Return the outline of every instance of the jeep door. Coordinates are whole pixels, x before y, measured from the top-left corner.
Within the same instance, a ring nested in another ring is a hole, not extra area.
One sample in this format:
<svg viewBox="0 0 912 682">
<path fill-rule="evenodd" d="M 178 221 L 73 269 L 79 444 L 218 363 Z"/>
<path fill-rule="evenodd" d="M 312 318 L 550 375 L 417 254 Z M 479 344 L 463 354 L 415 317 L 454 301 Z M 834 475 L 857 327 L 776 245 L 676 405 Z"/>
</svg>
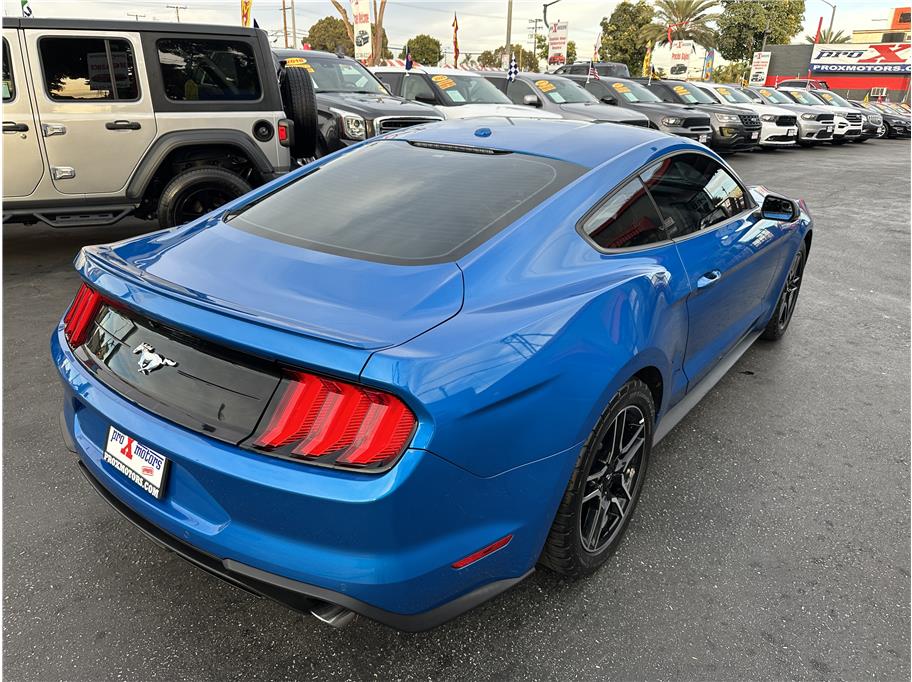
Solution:
<svg viewBox="0 0 912 682">
<path fill-rule="evenodd" d="M 34 192 L 44 172 L 44 163 L 41 152 L 38 127 L 35 118 L 20 46 L 20 33 L 15 29 L 4 29 L 2 43 L 3 149 L 4 153 L 3 176 L 3 197 L 26 197 Z"/>
<path fill-rule="evenodd" d="M 120 193 L 156 135 L 156 123 L 141 51 L 140 34 L 132 32 L 96 31 L 30 30 L 24 32 L 35 91 L 36 104 L 52 179 L 56 189 L 65 194 L 100 195 Z"/>
</svg>

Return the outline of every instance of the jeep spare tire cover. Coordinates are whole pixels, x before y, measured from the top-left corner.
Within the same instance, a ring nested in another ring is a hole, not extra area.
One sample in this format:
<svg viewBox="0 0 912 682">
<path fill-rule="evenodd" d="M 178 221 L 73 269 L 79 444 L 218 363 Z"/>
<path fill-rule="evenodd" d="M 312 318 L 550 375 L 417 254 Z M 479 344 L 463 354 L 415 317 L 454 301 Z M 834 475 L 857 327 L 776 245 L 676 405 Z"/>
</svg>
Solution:
<svg viewBox="0 0 912 682">
<path fill-rule="evenodd" d="M 290 151 L 295 158 L 313 157 L 316 151 L 317 129 L 317 105 L 313 85 L 305 62 L 304 64 L 286 64 L 280 79 L 280 88 L 285 114 L 294 124 L 293 144 Z"/>
</svg>

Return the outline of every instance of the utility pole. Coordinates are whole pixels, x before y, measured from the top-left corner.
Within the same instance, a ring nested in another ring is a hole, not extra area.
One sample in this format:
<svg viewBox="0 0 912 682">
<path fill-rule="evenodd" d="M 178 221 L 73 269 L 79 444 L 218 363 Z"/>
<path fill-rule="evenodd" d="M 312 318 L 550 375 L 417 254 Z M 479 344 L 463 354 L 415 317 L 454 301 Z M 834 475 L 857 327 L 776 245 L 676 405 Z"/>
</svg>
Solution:
<svg viewBox="0 0 912 682">
<path fill-rule="evenodd" d="M 763 35 L 763 39 L 762 43 L 761 52 L 765 51 L 766 44 L 770 28 L 771 17 L 768 9 L 767 11 L 767 17 L 766 26 Z"/>
<path fill-rule="evenodd" d="M 511 36 L 512 14 L 513 0 L 508 0 L 507 11 L 506 39 L 505 46 L 505 52 L 502 61 L 502 67 L 505 61 L 507 62 L 506 66 L 509 67 L 509 56 L 512 50 L 511 47 Z"/>
<path fill-rule="evenodd" d="M 532 32 L 531 34 L 532 38 L 532 50 L 535 60 L 536 67 L 538 67 L 539 59 L 537 51 L 538 50 L 537 43 L 537 39 L 539 32 L 539 27 L 542 22 L 538 17 L 534 19 L 528 19 L 528 25 Z"/>
<path fill-rule="evenodd" d="M 293 39 L 293 43 L 292 47 L 299 49 L 300 45 L 298 42 L 298 36 L 296 28 L 295 5 L 295 0 L 290 0 L 291 20 Z"/>
<path fill-rule="evenodd" d="M 180 23 L 180 9 L 187 9 L 187 6 L 183 5 L 166 5 L 166 8 L 173 9 L 175 10 L 177 23 Z"/>
<path fill-rule="evenodd" d="M 127 12 L 126 15 L 135 17 L 136 22 L 137 21 L 141 18 L 145 17 L 147 15 L 136 13 Z"/>
<path fill-rule="evenodd" d="M 281 8 L 283 23 L 284 48 L 289 48 L 288 41 L 288 32 L 286 10 L 286 0 L 282 0 L 282 6 Z"/>
<path fill-rule="evenodd" d="M 832 37 L 833 26 L 836 8 L 836 4 L 832 3 L 827 0 L 821 0 L 832 8 L 830 21 L 829 24 L 829 33 Z"/>
</svg>

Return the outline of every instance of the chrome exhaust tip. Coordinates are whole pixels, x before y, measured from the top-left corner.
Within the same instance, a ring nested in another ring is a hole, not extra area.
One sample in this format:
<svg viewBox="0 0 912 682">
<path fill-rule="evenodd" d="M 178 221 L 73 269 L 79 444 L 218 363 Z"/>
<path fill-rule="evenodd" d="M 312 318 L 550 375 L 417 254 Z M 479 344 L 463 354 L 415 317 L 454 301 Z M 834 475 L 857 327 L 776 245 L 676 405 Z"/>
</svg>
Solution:
<svg viewBox="0 0 912 682">
<path fill-rule="evenodd" d="M 347 626 L 355 619 L 356 615 L 354 612 L 344 607 L 327 602 L 320 602 L 311 609 L 311 614 L 320 621 L 336 628 L 341 628 Z"/>
</svg>

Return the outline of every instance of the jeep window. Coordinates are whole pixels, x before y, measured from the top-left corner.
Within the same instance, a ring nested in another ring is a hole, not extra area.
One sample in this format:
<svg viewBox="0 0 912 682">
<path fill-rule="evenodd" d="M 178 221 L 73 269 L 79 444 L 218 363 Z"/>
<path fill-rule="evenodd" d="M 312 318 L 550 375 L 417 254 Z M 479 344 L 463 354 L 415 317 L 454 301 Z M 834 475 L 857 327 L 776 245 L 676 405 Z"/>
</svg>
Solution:
<svg viewBox="0 0 912 682">
<path fill-rule="evenodd" d="M 360 93 L 385 95 L 389 94 L 380 82 L 362 66 L 358 62 L 334 58 L 324 58 L 308 56 L 302 65 L 309 73 L 316 91 L 325 93 L 334 92 Z"/>
<path fill-rule="evenodd" d="M 11 101 L 15 96 L 15 86 L 12 73 L 9 46 L 7 41 L 4 37 L 2 48 L 2 74 L 3 102 Z"/>
<path fill-rule="evenodd" d="M 260 98 L 261 91 L 256 62 L 251 45 L 243 41 L 215 39 L 168 38 L 157 40 L 157 46 L 165 93 L 168 99 L 175 101 L 223 101 L 256 100 Z"/>
<path fill-rule="evenodd" d="M 138 98 L 138 86 L 132 46 L 127 40 L 84 37 L 42 37 L 39 41 L 39 49 L 46 89 L 50 98 L 57 101 L 92 100 L 134 100 Z"/>
<path fill-rule="evenodd" d="M 575 82 L 561 78 L 537 78 L 534 82 L 537 89 L 545 96 L 553 102 L 558 104 L 569 103 L 586 103 L 597 102 L 598 99 Z"/>
<path fill-rule="evenodd" d="M 226 224 L 258 235 L 299 246 L 356 258 L 406 264 L 453 261 L 536 207 L 540 203 L 586 171 L 575 164 L 518 153 L 475 153 L 429 144 L 390 140 L 372 142 L 358 151 L 342 155 L 235 213 Z"/>
<path fill-rule="evenodd" d="M 430 75 L 431 81 L 441 95 L 446 105 L 480 104 L 511 104 L 510 99 L 495 86 L 484 78 L 479 76 L 471 76 L 447 73 Z"/>
</svg>

